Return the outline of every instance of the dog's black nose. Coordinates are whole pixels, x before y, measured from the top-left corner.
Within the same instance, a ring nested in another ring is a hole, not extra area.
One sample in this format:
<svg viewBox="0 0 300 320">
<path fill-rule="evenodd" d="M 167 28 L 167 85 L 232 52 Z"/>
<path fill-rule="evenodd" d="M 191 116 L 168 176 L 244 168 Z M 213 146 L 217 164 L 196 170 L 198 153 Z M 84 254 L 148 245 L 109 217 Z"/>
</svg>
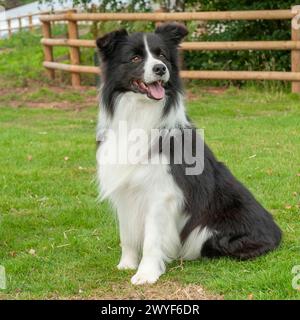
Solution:
<svg viewBox="0 0 300 320">
<path fill-rule="evenodd" d="M 166 72 L 166 66 L 163 64 L 156 64 L 155 66 L 154 64 L 153 71 L 154 73 L 160 76 L 164 75 Z"/>
</svg>

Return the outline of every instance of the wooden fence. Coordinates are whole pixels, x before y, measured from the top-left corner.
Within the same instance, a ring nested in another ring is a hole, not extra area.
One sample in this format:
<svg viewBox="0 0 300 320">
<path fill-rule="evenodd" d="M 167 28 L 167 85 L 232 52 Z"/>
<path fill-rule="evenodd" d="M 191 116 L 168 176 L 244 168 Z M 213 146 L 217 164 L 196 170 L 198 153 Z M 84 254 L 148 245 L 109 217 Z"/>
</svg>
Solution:
<svg viewBox="0 0 300 320">
<path fill-rule="evenodd" d="M 221 20 L 290 20 L 291 24 L 292 36 L 290 41 L 242 41 L 220 42 L 184 42 L 181 46 L 182 50 L 291 50 L 291 62 L 292 70 L 288 72 L 264 71 L 193 71 L 185 70 L 181 71 L 181 77 L 188 79 L 211 79 L 234 80 L 283 80 L 292 82 L 292 91 L 300 93 L 300 29 L 292 27 L 292 21 L 298 13 L 293 10 L 263 10 L 259 11 L 206 12 L 158 13 L 70 13 L 50 15 L 44 15 L 40 17 L 43 29 L 43 38 L 41 41 L 44 49 L 45 59 L 43 64 L 51 78 L 54 79 L 54 70 L 63 70 L 71 73 L 72 86 L 76 87 L 80 85 L 80 73 L 86 73 L 99 74 L 99 67 L 80 65 L 80 47 L 89 48 L 96 48 L 95 40 L 81 40 L 78 36 L 78 21 L 152 21 L 156 22 L 175 21 L 189 21 L 194 20 L 198 21 Z M 55 21 L 68 21 L 68 39 L 55 39 L 51 38 L 51 24 Z M 53 46 L 68 46 L 70 49 L 70 64 L 65 64 L 54 62 L 53 57 Z"/>
<path fill-rule="evenodd" d="M 8 28 L 0 29 L 0 35 L 3 33 L 7 33 L 10 37 L 13 33 L 14 30 L 16 32 L 21 31 L 27 29 L 32 32 L 34 28 L 41 27 L 41 24 L 34 24 L 33 21 L 34 17 L 38 17 L 42 15 L 48 15 L 53 11 L 45 11 L 37 13 L 32 13 L 25 15 L 18 16 L 5 19 L 6 20 L 1 20 L 1 22 L 6 22 Z M 69 10 L 63 10 L 57 11 L 54 13 L 58 14 L 61 14 L 66 12 L 70 10 L 68 9 Z M 13 26 L 13 21 L 16 21 L 14 20 L 18 21 L 18 25 L 14 27 Z M 27 24 L 24 24 L 25 21 L 27 21 Z M 77 12 L 74 9 L 73 12 Z"/>
</svg>

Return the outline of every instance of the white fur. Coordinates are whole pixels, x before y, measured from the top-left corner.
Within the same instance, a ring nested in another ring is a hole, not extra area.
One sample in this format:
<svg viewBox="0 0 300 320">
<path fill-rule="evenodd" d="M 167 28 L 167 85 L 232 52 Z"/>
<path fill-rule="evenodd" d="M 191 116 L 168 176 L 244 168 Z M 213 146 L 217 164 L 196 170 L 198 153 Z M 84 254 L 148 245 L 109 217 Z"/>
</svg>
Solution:
<svg viewBox="0 0 300 320">
<path fill-rule="evenodd" d="M 115 143 L 122 146 L 128 143 L 128 136 L 119 136 L 116 142 L 114 136 L 118 133 L 120 121 L 127 121 L 128 130 L 142 128 L 149 134 L 151 129 L 160 127 L 173 128 L 187 123 L 182 97 L 178 97 L 179 106 L 171 111 L 167 117 L 163 118 L 162 113 L 165 101 L 156 101 L 138 93 L 129 92 L 120 96 L 117 102 L 114 115 L 111 120 L 105 113 L 105 109 L 101 110 L 99 124 L 97 130 L 97 135 L 106 136 L 97 152 L 98 174 L 102 198 L 109 198 L 116 210 L 118 218 L 122 251 L 121 259 L 118 265 L 119 269 L 139 269 L 130 281 L 134 284 L 154 283 L 165 270 L 165 263 L 182 256 L 187 259 L 193 259 L 199 257 L 201 248 L 204 242 L 212 234 L 205 227 L 201 232 L 198 227 L 192 232 L 182 247 L 180 240 L 180 233 L 188 217 L 183 213 L 184 203 L 184 197 L 182 192 L 175 182 L 170 172 L 170 166 L 161 162 L 157 164 L 117 164 L 102 163 L 101 156 L 105 149 L 112 147 Z M 146 144 L 145 151 L 150 147 Z"/>
<path fill-rule="evenodd" d="M 167 67 L 161 60 L 154 58 L 149 48 L 147 38 L 145 34 L 144 38 L 144 42 L 146 51 L 146 55 L 147 57 L 145 62 L 144 71 L 144 79 L 143 79 L 145 83 L 151 83 L 161 79 L 162 80 L 166 82 L 169 80 L 170 75 L 169 71 Z M 166 73 L 161 77 L 157 75 L 153 72 L 153 66 L 157 64 L 163 64 L 166 68 Z"/>
<path fill-rule="evenodd" d="M 206 240 L 207 240 L 213 235 L 211 231 L 206 227 L 202 228 L 198 227 L 193 230 L 185 241 L 183 247 L 182 245 L 180 256 L 185 260 L 193 260 L 198 258 L 201 251 L 202 247 Z"/>
</svg>

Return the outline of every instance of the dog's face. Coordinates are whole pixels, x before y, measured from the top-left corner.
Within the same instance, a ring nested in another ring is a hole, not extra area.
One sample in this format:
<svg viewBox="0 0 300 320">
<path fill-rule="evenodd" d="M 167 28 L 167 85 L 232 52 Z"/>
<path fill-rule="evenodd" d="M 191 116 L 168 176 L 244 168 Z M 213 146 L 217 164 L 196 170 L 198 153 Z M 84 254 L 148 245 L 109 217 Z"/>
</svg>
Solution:
<svg viewBox="0 0 300 320">
<path fill-rule="evenodd" d="M 104 85 L 111 94 L 118 92 L 120 93 L 129 91 L 141 94 L 150 99 L 160 100 L 169 94 L 170 90 L 178 85 L 178 46 L 181 41 L 187 34 L 187 29 L 183 25 L 175 23 L 170 23 L 159 26 L 154 33 L 134 33 L 129 35 L 125 29 L 112 32 L 97 40 L 97 45 L 99 49 L 102 62 L 102 67 L 104 79 Z"/>
</svg>

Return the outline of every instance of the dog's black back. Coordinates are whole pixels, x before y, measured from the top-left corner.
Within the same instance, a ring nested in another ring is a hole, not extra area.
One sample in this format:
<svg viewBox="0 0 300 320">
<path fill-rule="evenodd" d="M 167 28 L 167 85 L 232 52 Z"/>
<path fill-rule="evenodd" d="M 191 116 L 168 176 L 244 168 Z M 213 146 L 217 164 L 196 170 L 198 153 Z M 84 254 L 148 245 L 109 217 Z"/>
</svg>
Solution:
<svg viewBox="0 0 300 320">
<path fill-rule="evenodd" d="M 260 204 L 246 187 L 234 177 L 226 166 L 217 160 L 206 144 L 204 150 L 204 169 L 202 173 L 198 175 L 186 175 L 185 170 L 188 164 L 171 164 L 171 172 L 178 185 L 182 190 L 185 196 L 185 212 L 191 217 L 181 232 L 181 240 L 184 242 L 192 231 L 197 227 L 201 226 L 205 226 L 214 231 L 213 236 L 204 243 L 201 252 L 201 256 L 212 257 L 229 256 L 234 258 L 243 259 L 253 258 L 273 249 L 279 245 L 281 238 L 281 231 L 274 221 L 272 217 Z"/>
</svg>

